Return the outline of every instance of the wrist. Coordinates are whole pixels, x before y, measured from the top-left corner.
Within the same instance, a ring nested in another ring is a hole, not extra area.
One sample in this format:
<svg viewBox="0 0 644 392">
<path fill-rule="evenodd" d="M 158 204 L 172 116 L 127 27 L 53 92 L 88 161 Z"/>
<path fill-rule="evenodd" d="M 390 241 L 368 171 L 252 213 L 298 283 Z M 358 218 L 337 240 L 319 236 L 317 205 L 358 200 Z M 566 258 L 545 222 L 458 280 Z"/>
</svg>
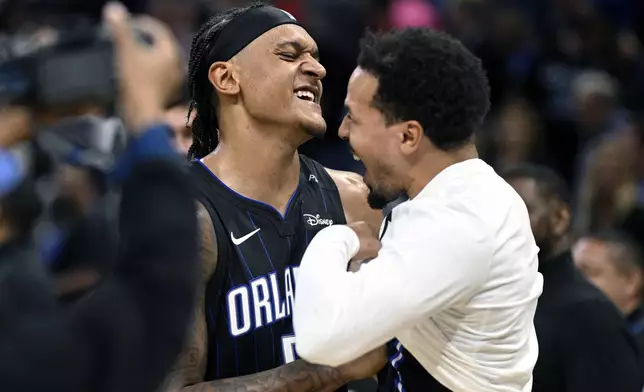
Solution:
<svg viewBox="0 0 644 392">
<path fill-rule="evenodd" d="M 151 111 L 142 112 L 137 115 L 132 117 L 128 122 L 128 127 L 130 131 L 136 135 L 139 135 L 144 133 L 149 129 L 159 124 L 163 123 L 163 116 L 161 111 L 149 110 Z"/>
<path fill-rule="evenodd" d="M 345 385 L 355 380 L 348 371 L 344 370 L 346 369 L 345 365 L 336 368 L 322 365 L 314 365 L 322 367 L 327 374 L 326 378 L 330 381 L 328 385 L 330 391 L 335 391 Z"/>
<path fill-rule="evenodd" d="M 168 160 L 178 160 L 178 156 L 171 146 L 169 138 L 169 126 L 162 123 L 157 123 L 145 127 L 140 130 L 131 141 L 127 149 L 120 158 L 110 175 L 110 179 L 118 183 L 124 180 L 129 174 L 134 166 L 139 162 L 147 160 L 161 159 Z"/>
<path fill-rule="evenodd" d="M 338 376 L 342 381 L 343 385 L 345 385 L 349 383 L 357 380 L 352 371 L 352 367 L 347 364 L 340 366 L 334 369 L 338 372 Z"/>
<path fill-rule="evenodd" d="M 136 100 L 142 103 L 140 104 L 125 102 L 124 112 L 124 116 L 128 129 L 135 134 L 143 133 L 150 127 L 163 122 L 163 117 L 164 111 L 161 105 L 157 104 L 152 100 Z"/>
</svg>

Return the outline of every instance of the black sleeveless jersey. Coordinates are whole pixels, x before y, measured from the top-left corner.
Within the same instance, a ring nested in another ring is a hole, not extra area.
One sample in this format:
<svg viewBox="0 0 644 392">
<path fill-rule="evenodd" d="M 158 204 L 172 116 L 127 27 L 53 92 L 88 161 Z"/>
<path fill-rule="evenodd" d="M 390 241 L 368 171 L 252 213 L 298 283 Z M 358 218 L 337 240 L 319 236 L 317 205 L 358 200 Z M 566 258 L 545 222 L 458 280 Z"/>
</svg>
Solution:
<svg viewBox="0 0 644 392">
<path fill-rule="evenodd" d="M 387 349 L 389 361 L 386 366 L 378 375 L 378 392 L 451 392 L 433 377 L 404 347 L 397 339 L 394 339 L 387 343 Z M 379 239 L 382 239 L 392 218 L 393 210 L 385 218 Z"/>
<path fill-rule="evenodd" d="M 275 368 L 298 358 L 292 323 L 292 311 L 299 266 L 305 250 L 312 238 L 321 230 L 329 225 L 346 223 L 343 208 L 337 187 L 325 169 L 318 163 L 300 155 L 300 177 L 298 187 L 290 200 L 284 217 L 271 206 L 245 197 L 230 189 L 199 161 L 192 162 L 191 167 L 199 192 L 199 200 L 210 213 L 216 233 L 218 250 L 218 262 L 214 275 L 207 284 L 205 309 L 208 329 L 208 357 L 206 381 L 247 375 Z"/>
</svg>

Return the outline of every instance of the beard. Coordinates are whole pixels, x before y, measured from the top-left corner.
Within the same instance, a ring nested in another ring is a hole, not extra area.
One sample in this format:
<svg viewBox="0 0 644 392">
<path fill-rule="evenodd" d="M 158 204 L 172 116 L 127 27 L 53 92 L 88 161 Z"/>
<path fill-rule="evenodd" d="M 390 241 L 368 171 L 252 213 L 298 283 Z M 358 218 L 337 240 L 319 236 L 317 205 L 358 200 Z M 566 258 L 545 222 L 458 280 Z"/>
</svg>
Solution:
<svg viewBox="0 0 644 392">
<path fill-rule="evenodd" d="M 368 185 L 369 191 L 367 198 L 368 204 L 372 209 L 380 210 L 384 209 L 387 205 L 397 199 L 401 194 L 393 195 L 388 195 L 387 193 L 376 190 L 369 186 Z"/>
</svg>

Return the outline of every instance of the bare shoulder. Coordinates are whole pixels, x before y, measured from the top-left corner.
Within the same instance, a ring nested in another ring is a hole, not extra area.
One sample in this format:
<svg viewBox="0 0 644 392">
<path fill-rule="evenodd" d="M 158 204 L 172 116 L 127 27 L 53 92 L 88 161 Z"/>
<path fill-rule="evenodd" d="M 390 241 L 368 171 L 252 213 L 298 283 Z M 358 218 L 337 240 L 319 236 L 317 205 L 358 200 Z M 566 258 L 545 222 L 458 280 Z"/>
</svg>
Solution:
<svg viewBox="0 0 644 392">
<path fill-rule="evenodd" d="M 211 277 L 215 270 L 217 264 L 218 254 L 217 241 L 212 220 L 208 211 L 201 203 L 197 202 L 197 215 L 199 226 L 199 232 L 201 237 L 200 244 L 200 256 L 202 267 L 202 281 L 206 281 Z"/>
<path fill-rule="evenodd" d="M 365 201 L 368 193 L 368 188 L 364 182 L 362 176 L 356 173 L 325 168 L 335 183 L 341 193 L 345 192 L 352 193 L 360 193 L 364 195 Z"/>
<path fill-rule="evenodd" d="M 377 234 L 383 218 L 382 211 L 370 208 L 367 201 L 367 197 L 369 190 L 360 175 L 355 173 L 330 169 L 326 168 L 327 171 L 337 186 L 345 212 L 345 216 L 348 223 L 363 221 L 367 222 Z"/>
<path fill-rule="evenodd" d="M 185 386 L 195 384 L 203 381 L 206 370 L 207 360 L 207 325 L 204 312 L 205 306 L 205 288 L 208 281 L 214 273 L 217 264 L 218 252 L 216 238 L 212 220 L 208 211 L 201 203 L 197 203 L 197 215 L 200 232 L 200 250 L 201 274 L 199 283 L 196 287 L 196 298 L 192 325 L 189 329 L 182 352 L 178 358 L 173 369 L 166 378 L 158 392 L 174 392 L 182 390 Z"/>
</svg>

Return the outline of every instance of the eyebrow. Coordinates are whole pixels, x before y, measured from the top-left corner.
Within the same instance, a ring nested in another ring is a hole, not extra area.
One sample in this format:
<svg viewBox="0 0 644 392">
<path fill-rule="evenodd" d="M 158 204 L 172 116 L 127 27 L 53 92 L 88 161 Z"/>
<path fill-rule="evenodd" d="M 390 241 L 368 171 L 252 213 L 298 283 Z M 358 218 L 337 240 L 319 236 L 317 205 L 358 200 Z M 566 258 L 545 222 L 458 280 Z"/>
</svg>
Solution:
<svg viewBox="0 0 644 392">
<path fill-rule="evenodd" d="M 312 49 L 308 50 L 307 47 L 300 42 L 293 40 L 288 41 L 284 41 L 277 44 L 277 48 L 282 49 L 292 48 L 299 53 L 306 52 L 310 52 L 313 57 L 317 60 L 319 60 L 319 49 L 314 45 Z"/>
</svg>

